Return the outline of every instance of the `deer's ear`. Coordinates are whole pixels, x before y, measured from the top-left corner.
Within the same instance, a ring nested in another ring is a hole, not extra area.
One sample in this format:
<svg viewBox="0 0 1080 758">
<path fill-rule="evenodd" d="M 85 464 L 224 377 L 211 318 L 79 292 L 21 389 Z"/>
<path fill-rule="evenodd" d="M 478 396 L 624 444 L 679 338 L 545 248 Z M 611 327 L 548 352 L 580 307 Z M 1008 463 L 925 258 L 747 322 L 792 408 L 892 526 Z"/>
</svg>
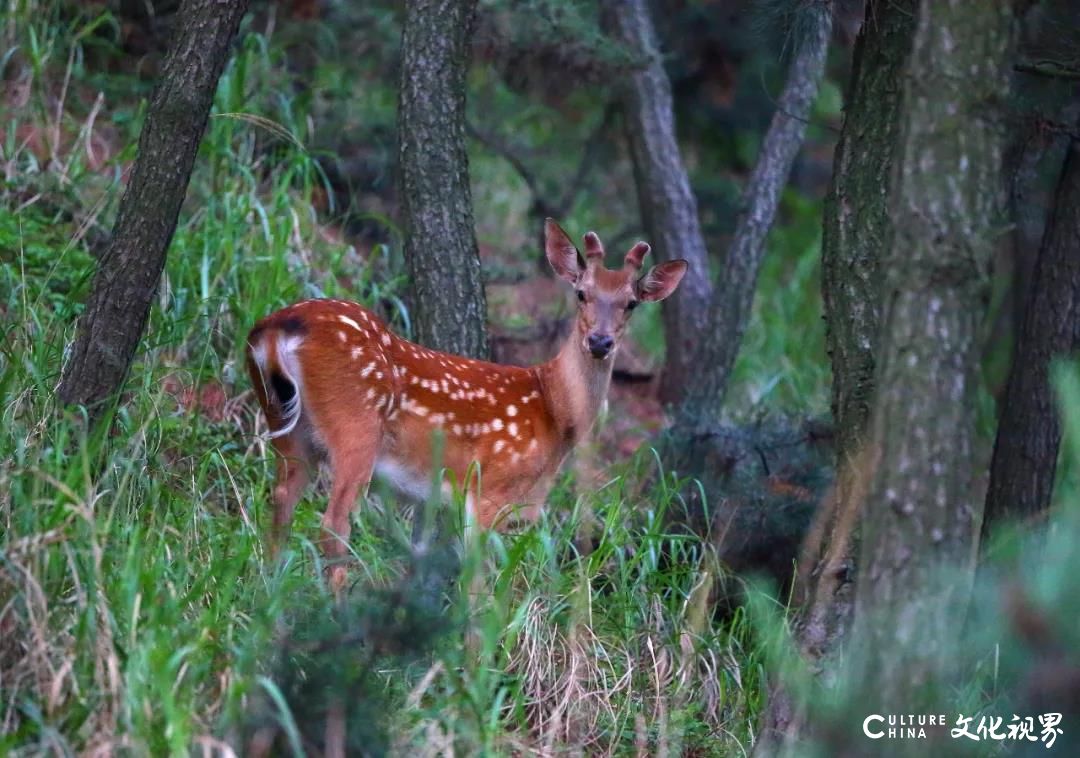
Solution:
<svg viewBox="0 0 1080 758">
<path fill-rule="evenodd" d="M 635 288 L 639 299 L 643 301 L 658 301 L 667 298 L 676 288 L 686 272 L 689 263 L 682 259 L 665 262 L 657 265 L 650 269 L 647 274 L 637 281 Z"/>
<path fill-rule="evenodd" d="M 547 259 L 554 270 L 559 276 L 573 284 L 577 283 L 586 266 L 585 261 L 566 233 L 553 219 L 548 218 L 545 223 L 545 251 Z"/>
</svg>

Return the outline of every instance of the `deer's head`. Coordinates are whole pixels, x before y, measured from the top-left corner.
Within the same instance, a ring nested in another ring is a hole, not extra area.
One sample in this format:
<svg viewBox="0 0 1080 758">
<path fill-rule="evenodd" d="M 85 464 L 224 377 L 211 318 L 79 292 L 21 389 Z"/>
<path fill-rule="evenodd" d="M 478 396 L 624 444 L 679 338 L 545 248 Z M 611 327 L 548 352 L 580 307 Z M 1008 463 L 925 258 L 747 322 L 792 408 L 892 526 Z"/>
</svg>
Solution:
<svg viewBox="0 0 1080 758">
<path fill-rule="evenodd" d="M 674 291 L 685 273 L 688 265 L 685 260 L 672 260 L 655 266 L 641 276 L 642 260 L 651 248 L 644 242 L 638 242 L 626 254 L 622 268 L 612 270 L 604 266 L 604 247 L 595 232 L 588 232 L 584 237 L 584 256 L 554 220 L 548 219 L 545 226 L 545 250 L 547 258 L 556 273 L 574 287 L 578 303 L 576 330 L 581 350 L 597 361 L 611 359 L 623 335 L 632 311 L 639 303 L 663 300 Z"/>
</svg>

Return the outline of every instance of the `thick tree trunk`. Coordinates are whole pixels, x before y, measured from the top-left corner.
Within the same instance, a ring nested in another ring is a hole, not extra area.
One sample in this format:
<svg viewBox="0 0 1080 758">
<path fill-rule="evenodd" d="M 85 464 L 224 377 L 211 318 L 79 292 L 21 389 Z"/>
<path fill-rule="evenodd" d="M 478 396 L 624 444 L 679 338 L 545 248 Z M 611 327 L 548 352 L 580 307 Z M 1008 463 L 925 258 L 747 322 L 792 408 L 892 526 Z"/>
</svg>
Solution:
<svg viewBox="0 0 1080 758">
<path fill-rule="evenodd" d="M 693 348 L 706 328 L 707 311 L 712 291 L 707 252 L 699 221 L 697 205 L 677 142 L 671 90 L 646 0 L 607 0 L 613 33 L 627 48 L 645 59 L 646 63 L 631 73 L 622 98 L 626 132 L 633 164 L 641 216 L 647 237 L 660 261 L 683 258 L 690 266 L 677 292 L 663 304 L 666 357 L 660 388 L 661 399 L 666 402 L 678 401 L 688 378 L 696 369 L 692 361 Z"/>
<path fill-rule="evenodd" d="M 180 8 L 175 35 L 146 115 L 131 176 L 123 195 L 109 246 L 98 262 L 91 291 L 58 391 L 63 402 L 86 405 L 93 419 L 100 415 L 104 402 L 119 392 L 129 369 L 148 318 L 212 103 L 218 80 L 227 60 L 230 45 L 248 5 L 248 0 L 185 0 Z"/>
<path fill-rule="evenodd" d="M 823 299 L 827 331 L 827 343 L 833 370 L 833 411 L 836 434 L 837 479 L 833 496 L 825 502 L 806 541 L 799 564 L 796 595 L 803 609 L 796 632 L 803 651 L 814 661 L 837 650 L 853 613 L 853 554 L 858 513 L 876 462 L 862 448 L 873 395 L 874 356 L 880 319 L 879 258 L 892 240 L 892 221 L 889 214 L 890 182 L 899 129 L 902 77 L 915 30 L 916 0 L 868 0 L 853 55 L 853 71 L 842 134 L 835 150 L 833 174 L 823 213 Z"/>
<path fill-rule="evenodd" d="M 474 229 L 465 132 L 465 84 L 470 36 L 477 0 L 408 0 L 405 5 L 398 122 L 400 189 L 405 240 L 405 257 L 412 281 L 411 314 L 417 340 L 430 347 L 472 357 L 486 358 L 489 352 L 486 329 L 486 302 Z"/>
<path fill-rule="evenodd" d="M 832 179 L 824 210 L 822 250 L 822 291 L 827 333 L 827 349 L 833 366 L 832 408 L 836 427 L 838 462 L 857 453 L 866 429 L 873 397 L 874 349 L 878 334 L 880 301 L 878 271 L 881 253 L 891 244 L 892 227 L 889 216 L 888 191 L 898 133 L 903 70 L 911 44 L 917 0 L 867 0 L 864 21 L 855 44 L 852 76 L 843 128 L 835 153 Z"/>
<path fill-rule="evenodd" d="M 1080 140 L 1072 139 L 1056 191 L 1053 210 L 1047 225 L 1032 281 L 1032 291 L 1018 338 L 995 444 L 986 504 L 985 534 L 993 526 L 1008 518 L 1031 518 L 1048 509 L 1053 488 L 1061 430 L 1049 376 L 1050 363 L 1056 357 L 1064 355 L 1080 346 Z"/>
<path fill-rule="evenodd" d="M 797 611 L 792 634 L 808 667 L 817 673 L 828 667 L 826 661 L 840 651 L 854 613 L 854 562 L 858 517 L 876 463 L 863 445 L 873 394 L 874 355 L 880 311 L 879 272 L 880 255 L 891 244 L 892 224 L 889 214 L 889 186 L 898 133 L 902 79 L 915 27 L 916 0 L 868 0 L 855 48 L 842 132 L 835 151 L 832 180 L 825 203 L 823 225 L 823 293 L 829 354 L 832 362 L 837 477 L 832 491 L 819 508 L 799 558 L 792 603 Z M 773 681 L 755 753 L 769 755 L 783 745 L 793 747 L 809 728 L 802 705 L 794 702 L 784 681 Z"/>
<path fill-rule="evenodd" d="M 805 33 L 788 67 L 787 79 L 749 181 L 743 193 L 734 236 L 712 297 L 703 333 L 695 335 L 696 346 L 690 362 L 697 368 L 687 375 L 678 414 L 678 425 L 691 429 L 706 430 L 718 426 L 727 383 L 749 318 L 767 234 L 771 228 L 788 175 L 802 145 L 810 110 L 822 80 L 832 25 L 831 4 L 823 2 L 810 4 L 799 12 L 806 14 Z"/>
<path fill-rule="evenodd" d="M 921 0 L 907 73 L 892 204 L 893 236 L 882 262 L 883 310 L 871 442 L 878 461 L 864 514 L 856 587 L 855 654 L 858 681 L 872 682 L 874 706 L 919 714 L 929 684 L 949 675 L 951 655 L 964 614 L 972 575 L 972 556 L 982 504 L 974 495 L 973 427 L 978 349 L 976 333 L 983 310 L 989 264 L 1000 224 L 1003 135 L 1001 107 L 1006 90 L 1012 15 L 1007 0 L 976 2 Z"/>
</svg>

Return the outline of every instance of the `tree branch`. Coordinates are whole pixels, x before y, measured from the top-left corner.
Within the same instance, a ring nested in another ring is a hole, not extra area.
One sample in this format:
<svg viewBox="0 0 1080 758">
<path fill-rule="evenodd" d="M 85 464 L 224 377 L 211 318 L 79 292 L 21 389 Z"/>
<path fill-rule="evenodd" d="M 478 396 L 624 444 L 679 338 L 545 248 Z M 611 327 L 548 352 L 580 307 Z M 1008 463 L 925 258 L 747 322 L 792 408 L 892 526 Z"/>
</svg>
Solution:
<svg viewBox="0 0 1080 758">
<path fill-rule="evenodd" d="M 1080 80 L 1080 65 L 1074 62 L 1070 63 L 1049 59 L 1045 60 L 1021 60 L 1013 65 L 1014 71 L 1041 76 L 1073 80 Z"/>
<path fill-rule="evenodd" d="M 552 217 L 557 218 L 565 216 L 571 209 L 597 159 L 600 148 L 604 143 L 609 131 L 616 109 L 615 105 L 609 102 L 605 107 L 600 121 L 586 141 L 581 159 L 574 177 L 556 206 L 557 213 Z"/>
<path fill-rule="evenodd" d="M 514 169 L 525 183 L 534 197 L 534 203 L 543 204 L 542 198 L 544 194 L 541 189 L 539 179 L 526 163 L 522 156 L 525 151 L 521 146 L 513 144 L 494 133 L 483 129 L 470 121 L 466 121 L 466 131 L 468 135 L 493 153 L 507 161 Z M 546 210 L 548 205 L 541 206 Z"/>
<path fill-rule="evenodd" d="M 706 313 L 712 292 L 707 249 L 698 214 L 698 206 L 678 143 L 671 83 L 664 67 L 661 47 L 646 0 L 603 0 L 601 7 L 612 35 L 625 49 L 638 55 L 643 63 L 627 72 L 620 97 L 624 129 L 632 161 L 641 222 L 658 262 L 682 258 L 688 262 L 688 271 L 674 295 L 664 302 L 662 311 L 665 339 L 665 361 L 659 389 L 662 402 L 678 401 L 682 396 L 687 375 L 702 368 L 691 360 L 695 344 L 704 331 Z"/>
<path fill-rule="evenodd" d="M 562 218 L 570 211 L 596 161 L 600 149 L 609 130 L 615 111 L 614 104 L 609 103 L 605 107 L 599 123 L 586 139 L 581 159 L 573 177 L 557 200 L 549 201 L 537 173 L 531 169 L 524 156 L 529 150 L 471 122 L 467 122 L 466 129 L 468 135 L 496 155 L 507 161 L 525 183 L 533 196 L 533 209 L 540 218 Z"/>
<path fill-rule="evenodd" d="M 777 213 L 781 194 L 804 140 L 808 115 L 823 78 L 832 25 L 831 8 L 827 2 L 810 9 L 813 27 L 789 64 L 787 78 L 751 176 L 742 196 L 735 231 L 718 285 L 711 299 L 706 326 L 694 356 L 694 364 L 709 369 L 690 373 L 679 413 L 679 422 L 694 428 L 707 428 L 718 423 L 730 373 L 748 322 L 759 270 L 764 255 L 766 238 Z"/>
</svg>

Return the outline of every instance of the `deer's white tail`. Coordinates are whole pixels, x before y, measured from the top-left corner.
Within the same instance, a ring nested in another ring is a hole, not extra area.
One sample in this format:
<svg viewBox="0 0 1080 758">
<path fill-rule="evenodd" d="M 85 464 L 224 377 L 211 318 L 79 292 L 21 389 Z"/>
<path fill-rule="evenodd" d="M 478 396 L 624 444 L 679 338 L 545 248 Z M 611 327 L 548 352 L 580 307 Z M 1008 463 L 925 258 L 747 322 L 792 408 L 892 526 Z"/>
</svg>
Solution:
<svg viewBox="0 0 1080 758">
<path fill-rule="evenodd" d="M 283 335 L 270 333 L 262 335 L 258 342 L 251 349 L 251 354 L 267 396 L 273 398 L 279 406 L 282 426 L 268 435 L 272 438 L 283 437 L 295 429 L 301 417 L 303 388 L 301 371 L 297 352 L 303 337 L 296 335 Z"/>
</svg>

